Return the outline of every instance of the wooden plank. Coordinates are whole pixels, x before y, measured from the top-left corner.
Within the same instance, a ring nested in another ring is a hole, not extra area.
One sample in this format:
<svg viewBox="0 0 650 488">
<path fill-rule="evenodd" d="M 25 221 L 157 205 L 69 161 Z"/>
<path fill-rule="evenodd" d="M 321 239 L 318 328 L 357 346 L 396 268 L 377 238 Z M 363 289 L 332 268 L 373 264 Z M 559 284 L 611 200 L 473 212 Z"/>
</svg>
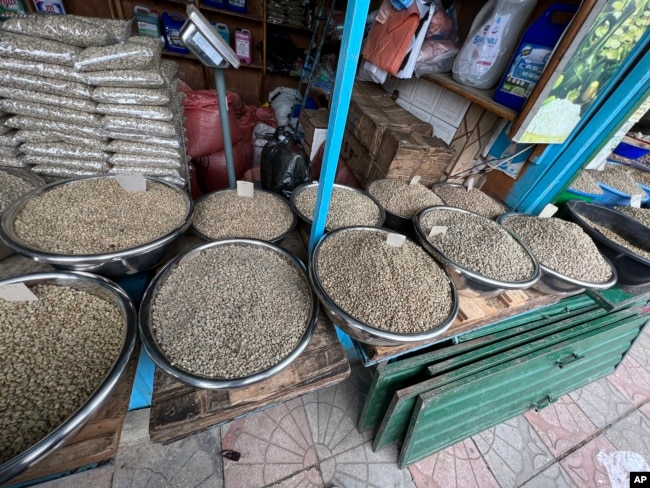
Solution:
<svg viewBox="0 0 650 488">
<path fill-rule="evenodd" d="M 309 392 L 335 384 L 347 378 L 350 373 L 349 363 L 331 322 L 321 315 L 313 337 L 306 349 L 288 368 L 281 378 L 274 377 L 251 386 L 236 390 L 217 390 L 213 391 L 192 388 L 175 381 L 172 377 L 156 369 L 150 421 L 150 437 L 153 442 L 168 442 L 179 439 L 277 403 L 283 402 Z"/>
<path fill-rule="evenodd" d="M 97 412 L 74 437 L 70 439 L 61 447 L 53 451 L 47 456 L 24 472 L 11 480 L 10 484 L 27 481 L 70 471 L 85 466 L 107 461 L 113 458 L 117 452 L 124 420 L 128 410 L 129 401 L 137 363 L 137 352 L 129 363 L 112 394 Z"/>
<path fill-rule="evenodd" d="M 560 301 L 562 297 L 544 294 L 531 289 L 520 291 L 527 296 L 527 300 L 523 302 L 511 300 L 503 300 L 498 297 L 474 298 L 460 296 L 460 308 L 459 315 L 452 325 L 448 330 L 431 341 L 420 342 L 395 346 L 380 346 L 364 344 L 361 346 L 369 359 L 365 364 L 366 366 L 397 357 L 408 352 L 412 352 L 451 338 L 462 340 L 462 335 L 503 320 L 507 318 L 537 309 Z M 479 317 L 478 308 L 482 311 Z"/>
<path fill-rule="evenodd" d="M 575 317 L 597 309 L 597 305 L 585 295 L 581 295 L 568 298 L 559 303 L 545 308 L 544 313 L 530 312 L 505 320 L 492 330 L 486 335 L 450 346 L 441 344 L 425 352 L 389 363 L 385 362 L 379 363 L 374 372 L 373 379 L 358 424 L 359 431 L 363 431 L 379 426 L 396 391 L 413 385 L 427 378 L 427 368 L 449 358 L 456 357 L 489 344 L 495 344 L 514 336 L 518 336 L 546 325 Z"/>
</svg>

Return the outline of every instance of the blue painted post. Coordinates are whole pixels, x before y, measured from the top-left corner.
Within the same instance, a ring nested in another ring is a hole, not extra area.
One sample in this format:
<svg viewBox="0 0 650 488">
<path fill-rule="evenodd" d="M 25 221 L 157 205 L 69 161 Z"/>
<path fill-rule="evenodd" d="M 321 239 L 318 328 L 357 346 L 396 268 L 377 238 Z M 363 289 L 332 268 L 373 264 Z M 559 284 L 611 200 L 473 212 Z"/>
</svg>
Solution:
<svg viewBox="0 0 650 488">
<path fill-rule="evenodd" d="M 229 122 L 226 93 L 225 76 L 222 69 L 214 68 L 214 75 L 218 101 L 223 137 L 228 179 L 230 188 L 236 188 L 236 178 L 234 166 L 234 160 Z"/>
<path fill-rule="evenodd" d="M 345 19 L 342 43 L 340 51 L 328 125 L 328 130 L 323 159 L 323 163 L 318 188 L 309 245 L 310 254 L 316 243 L 323 235 L 335 177 L 354 82 L 369 5 L 369 0 L 357 0 L 348 3 Z"/>
</svg>

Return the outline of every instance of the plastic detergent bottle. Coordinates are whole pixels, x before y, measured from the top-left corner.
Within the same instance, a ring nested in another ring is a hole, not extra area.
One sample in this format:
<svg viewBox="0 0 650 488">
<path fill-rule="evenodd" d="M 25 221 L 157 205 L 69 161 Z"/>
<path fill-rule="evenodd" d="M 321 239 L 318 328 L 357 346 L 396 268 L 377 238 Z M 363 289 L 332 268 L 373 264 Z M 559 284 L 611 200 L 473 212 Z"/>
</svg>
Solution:
<svg viewBox="0 0 650 488">
<path fill-rule="evenodd" d="M 250 31 L 245 29 L 241 29 L 237 28 L 235 32 L 235 49 L 237 57 L 248 64 L 250 64 L 252 60 L 252 37 Z"/>
<path fill-rule="evenodd" d="M 56 14 L 65 15 L 66 13 L 63 2 L 63 0 L 35 0 L 34 4 L 37 11 L 52 13 Z"/>
<path fill-rule="evenodd" d="M 222 23 L 213 23 L 213 25 L 217 31 L 225 41 L 229 44 L 230 44 L 230 33 L 229 28 L 226 24 Z"/>
<path fill-rule="evenodd" d="M 539 18 L 535 20 L 525 32 L 512 60 L 505 72 L 497 88 L 494 99 L 498 102 L 515 110 L 520 110 L 538 82 L 555 46 L 577 10 L 577 5 L 567 4 L 553 4 Z"/>
<path fill-rule="evenodd" d="M 468 37 L 457 55 L 453 68 L 453 79 L 462 84 L 481 89 L 489 89 L 494 87 L 501 77 L 510 59 L 519 39 L 520 34 L 528 17 L 535 6 L 537 0 L 490 0 L 479 12 L 473 22 Z"/>
<path fill-rule="evenodd" d="M 189 50 L 183 44 L 180 37 L 180 31 L 185 21 L 185 18 L 179 14 L 163 12 L 162 19 L 164 34 L 165 46 L 168 51 L 184 54 L 188 54 Z"/>
<path fill-rule="evenodd" d="M 149 10 L 148 8 L 140 6 L 134 6 L 134 12 L 139 34 L 154 37 L 160 37 L 161 34 L 158 15 L 155 10 Z"/>
<path fill-rule="evenodd" d="M 227 8 L 228 10 L 242 14 L 246 14 L 247 12 L 247 0 L 227 0 Z"/>
</svg>

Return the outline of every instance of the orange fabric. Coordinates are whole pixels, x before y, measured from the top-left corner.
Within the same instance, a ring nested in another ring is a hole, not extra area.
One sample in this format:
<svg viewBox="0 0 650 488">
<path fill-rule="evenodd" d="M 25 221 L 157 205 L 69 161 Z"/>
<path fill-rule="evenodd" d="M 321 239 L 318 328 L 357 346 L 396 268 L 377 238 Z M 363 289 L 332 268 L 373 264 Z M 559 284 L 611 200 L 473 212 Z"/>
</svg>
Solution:
<svg viewBox="0 0 650 488">
<path fill-rule="evenodd" d="M 408 9 L 396 10 L 390 5 L 390 0 L 384 0 L 376 19 L 372 26 L 362 52 L 363 58 L 390 74 L 397 75 L 407 51 L 412 38 L 420 22 L 420 13 L 415 0 Z"/>
</svg>

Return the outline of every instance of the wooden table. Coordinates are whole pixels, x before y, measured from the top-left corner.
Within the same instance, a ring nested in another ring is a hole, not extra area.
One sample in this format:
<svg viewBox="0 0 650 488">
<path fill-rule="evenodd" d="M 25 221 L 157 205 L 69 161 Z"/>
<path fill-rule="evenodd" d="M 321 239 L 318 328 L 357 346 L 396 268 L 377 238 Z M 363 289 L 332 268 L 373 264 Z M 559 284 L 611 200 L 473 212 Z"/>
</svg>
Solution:
<svg viewBox="0 0 650 488">
<path fill-rule="evenodd" d="M 177 381 L 172 377 L 157 369 L 155 374 L 149 433 L 152 441 L 164 443 L 175 441 L 266 407 L 295 398 L 309 392 L 335 384 L 347 378 L 350 373 L 350 367 L 344 350 L 337 338 L 335 330 L 330 321 L 321 314 L 312 339 L 302 354 L 281 372 L 266 380 L 241 388 L 226 390 L 209 390 L 193 388 Z"/>
</svg>

